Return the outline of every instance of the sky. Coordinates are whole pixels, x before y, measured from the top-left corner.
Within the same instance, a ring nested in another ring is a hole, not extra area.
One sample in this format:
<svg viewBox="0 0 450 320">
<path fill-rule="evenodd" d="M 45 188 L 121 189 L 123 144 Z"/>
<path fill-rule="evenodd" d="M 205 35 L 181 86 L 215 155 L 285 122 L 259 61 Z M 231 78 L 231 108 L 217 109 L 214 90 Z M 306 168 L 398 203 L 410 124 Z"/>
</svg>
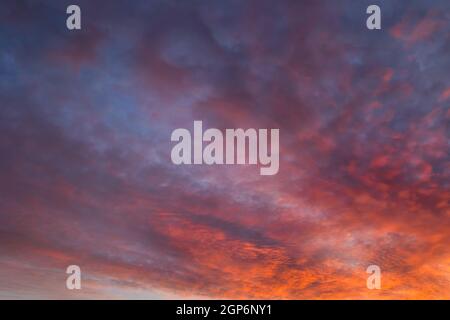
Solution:
<svg viewBox="0 0 450 320">
<path fill-rule="evenodd" d="M 260 0 L 40 1 L 6 0 L 0 6 L 0 299 L 450 299 L 450 4 L 449 0 L 330 1 L 276 1 Z M 178 128 L 193 129 L 193 120 L 202 120 L 204 128 L 280 128 L 280 167 L 277 175 L 261 176 L 255 165 L 174 165 L 171 161 L 171 132 Z M 82 30 L 66 29 L 66 6 L 77 3 L 81 7 Z M 366 29 L 366 7 L 372 3 L 381 6 L 382 30 Z M 78 264 L 82 273 L 82 290 L 66 289 L 66 267 Z M 381 267 L 381 289 L 368 290 L 366 268 L 372 264 Z"/>
</svg>

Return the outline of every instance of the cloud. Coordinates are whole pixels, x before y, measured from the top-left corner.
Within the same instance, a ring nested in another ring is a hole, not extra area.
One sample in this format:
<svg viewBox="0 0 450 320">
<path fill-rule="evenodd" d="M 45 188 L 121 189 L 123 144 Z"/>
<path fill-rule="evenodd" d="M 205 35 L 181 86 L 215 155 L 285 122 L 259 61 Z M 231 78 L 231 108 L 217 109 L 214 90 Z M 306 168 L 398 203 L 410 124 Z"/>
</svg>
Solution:
<svg viewBox="0 0 450 320">
<path fill-rule="evenodd" d="M 383 2 L 386 31 L 369 34 L 358 12 L 365 12 L 364 4 L 280 1 L 216 2 L 200 5 L 163 1 L 137 1 L 127 5 L 113 1 L 107 8 L 82 0 L 83 31 L 75 34 L 64 29 L 65 7 L 55 3 L 15 1 L 2 12 L 0 70 L 0 154 L 0 175 L 0 298 L 197 298 L 376 299 L 449 298 L 449 209 L 448 96 L 448 23 L 443 10 L 428 10 L 427 1 L 415 1 L 408 5 Z M 170 133 L 178 127 L 191 128 L 194 120 L 203 120 L 205 127 L 226 128 L 280 128 L 280 173 L 262 178 L 254 166 L 174 166 L 170 161 Z M 80 294 L 65 290 L 65 268 L 70 264 L 81 265 L 85 287 Z M 373 263 L 382 267 L 382 291 L 366 289 L 366 268 Z M 445 7 L 446 1 L 437 1 L 438 8 Z"/>
</svg>

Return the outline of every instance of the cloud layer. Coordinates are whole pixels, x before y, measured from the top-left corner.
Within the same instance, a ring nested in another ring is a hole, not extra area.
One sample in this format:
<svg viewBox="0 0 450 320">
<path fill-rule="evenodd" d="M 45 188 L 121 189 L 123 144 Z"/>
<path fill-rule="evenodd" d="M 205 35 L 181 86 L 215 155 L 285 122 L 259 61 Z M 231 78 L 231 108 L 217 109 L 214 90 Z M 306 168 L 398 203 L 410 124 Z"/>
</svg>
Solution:
<svg viewBox="0 0 450 320">
<path fill-rule="evenodd" d="M 65 26 L 66 1 L 6 1 L 0 13 L 0 298 L 142 298 L 439 299 L 450 299 L 450 166 L 449 147 L 450 99 L 450 6 L 448 1 L 382 1 L 382 31 L 368 31 L 365 26 L 367 1 L 228 1 L 108 1 L 108 6 L 101 2 L 79 1 L 82 12 L 82 31 L 70 32 Z M 178 127 L 192 130 L 193 120 L 202 120 L 206 128 L 280 128 L 280 172 L 274 176 L 260 176 L 256 166 L 174 166 L 170 160 L 170 133 Z M 83 290 L 74 292 L 65 289 L 66 266 L 77 263 L 83 271 Z M 373 263 L 382 269 L 382 290 L 366 289 L 366 268 Z"/>
</svg>

